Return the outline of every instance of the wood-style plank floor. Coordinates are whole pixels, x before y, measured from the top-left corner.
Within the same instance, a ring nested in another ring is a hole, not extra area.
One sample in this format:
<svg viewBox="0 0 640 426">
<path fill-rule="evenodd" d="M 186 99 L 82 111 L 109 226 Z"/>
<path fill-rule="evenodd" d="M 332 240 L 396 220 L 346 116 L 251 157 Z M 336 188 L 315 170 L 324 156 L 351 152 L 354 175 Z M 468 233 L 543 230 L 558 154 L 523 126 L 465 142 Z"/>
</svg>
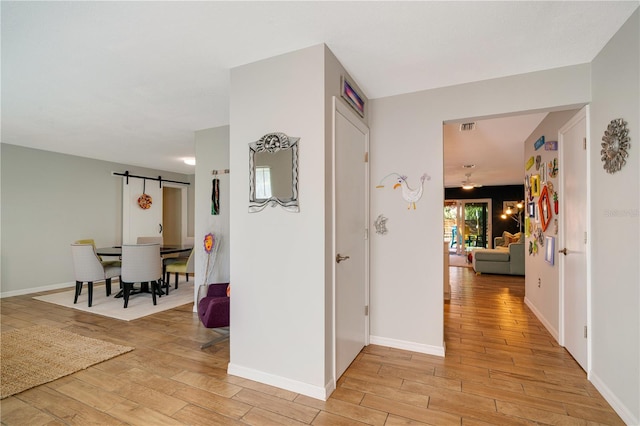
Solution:
<svg viewBox="0 0 640 426">
<path fill-rule="evenodd" d="M 136 347 L 133 351 L 66 377 L 7 398 L 0 402 L 2 425 L 100 425 L 123 424 L 158 425 L 306 425 L 505 425 L 537 424 L 569 425 L 624 424 L 586 378 L 585 374 L 568 353 L 556 343 L 523 302 L 524 278 L 490 275 L 476 276 L 470 268 L 451 267 L 452 297 L 445 305 L 445 335 L 447 352 L 444 358 L 372 345 L 365 348 L 339 381 L 337 389 L 326 402 L 225 374 L 229 353 L 228 341 L 202 351 L 198 346 L 213 336 L 213 332 L 202 327 L 188 305 L 131 322 L 110 319 L 34 300 L 28 295 L 1 299 L 1 318 L 2 332 L 43 323 L 87 336 Z"/>
</svg>

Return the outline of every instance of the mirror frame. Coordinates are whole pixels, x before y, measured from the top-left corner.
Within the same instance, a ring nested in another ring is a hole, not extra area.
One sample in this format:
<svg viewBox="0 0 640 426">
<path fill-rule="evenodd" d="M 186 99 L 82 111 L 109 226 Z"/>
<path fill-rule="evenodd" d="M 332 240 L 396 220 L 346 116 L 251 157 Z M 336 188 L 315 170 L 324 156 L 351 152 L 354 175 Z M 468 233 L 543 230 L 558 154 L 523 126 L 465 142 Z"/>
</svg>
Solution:
<svg viewBox="0 0 640 426">
<path fill-rule="evenodd" d="M 268 205 L 272 207 L 279 205 L 286 210 L 290 212 L 299 212 L 298 191 L 298 145 L 299 137 L 290 137 L 281 132 L 274 132 L 263 135 L 258 141 L 249 143 L 249 184 L 250 188 L 249 199 L 249 212 L 252 213 L 261 211 Z M 283 199 L 276 197 L 271 197 L 267 199 L 256 199 L 256 186 L 255 181 L 256 173 L 255 154 L 262 152 L 276 153 L 282 150 L 291 150 L 292 154 L 292 186 L 291 191 L 292 197 Z"/>
<path fill-rule="evenodd" d="M 550 221 L 552 217 L 552 212 L 551 207 L 548 190 L 546 185 L 542 188 L 542 192 L 538 201 L 539 210 L 542 229 L 543 233 L 548 228 Z"/>
</svg>

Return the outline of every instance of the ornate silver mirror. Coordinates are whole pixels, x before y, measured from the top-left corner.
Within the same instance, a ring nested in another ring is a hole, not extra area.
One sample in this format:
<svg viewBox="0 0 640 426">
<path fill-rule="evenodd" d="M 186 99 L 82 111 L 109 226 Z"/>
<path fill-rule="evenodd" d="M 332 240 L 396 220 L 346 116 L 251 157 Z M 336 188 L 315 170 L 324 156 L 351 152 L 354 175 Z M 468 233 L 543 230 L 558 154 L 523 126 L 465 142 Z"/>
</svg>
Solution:
<svg viewBox="0 0 640 426">
<path fill-rule="evenodd" d="M 285 133 L 276 132 L 265 135 L 257 141 L 249 144 L 250 188 L 249 212 L 259 212 L 269 205 L 273 207 L 280 205 L 286 210 L 292 212 L 299 212 L 298 195 L 298 137 L 288 137 Z"/>
</svg>

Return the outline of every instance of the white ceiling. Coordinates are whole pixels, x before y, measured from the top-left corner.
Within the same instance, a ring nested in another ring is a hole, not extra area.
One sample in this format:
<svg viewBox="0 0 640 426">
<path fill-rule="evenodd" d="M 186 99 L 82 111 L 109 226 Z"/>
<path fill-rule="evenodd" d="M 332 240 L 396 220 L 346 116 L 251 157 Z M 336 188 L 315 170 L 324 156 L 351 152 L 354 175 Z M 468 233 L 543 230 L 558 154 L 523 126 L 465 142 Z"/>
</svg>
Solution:
<svg viewBox="0 0 640 426">
<path fill-rule="evenodd" d="M 2 2 L 2 142 L 81 156 L 190 174 L 195 168 L 183 164 L 181 158 L 194 155 L 193 131 L 229 124 L 229 70 L 233 67 L 325 42 L 370 99 L 522 73 L 590 62 L 638 6 L 636 1 L 543 2 L 533 1 L 495 2 L 269 2 L 151 2 Z M 529 128 L 537 118 L 521 118 Z"/>
<path fill-rule="evenodd" d="M 466 174 L 470 173 L 470 182 L 484 186 L 518 184 L 523 184 L 524 150 L 524 142 L 531 134 L 545 117 L 547 113 L 532 114 L 472 121 L 475 125 L 472 131 L 460 131 L 460 123 L 444 124 L 444 187 L 460 187 L 463 180 L 467 179 Z M 465 165 L 473 165 L 473 168 L 464 168 Z"/>
</svg>

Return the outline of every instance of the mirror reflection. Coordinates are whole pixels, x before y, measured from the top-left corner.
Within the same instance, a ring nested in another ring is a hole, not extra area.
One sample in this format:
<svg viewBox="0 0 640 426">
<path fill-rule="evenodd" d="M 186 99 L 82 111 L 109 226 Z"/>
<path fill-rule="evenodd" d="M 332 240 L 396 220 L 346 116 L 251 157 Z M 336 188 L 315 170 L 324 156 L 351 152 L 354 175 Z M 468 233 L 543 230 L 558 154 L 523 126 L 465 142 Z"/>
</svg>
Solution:
<svg viewBox="0 0 640 426">
<path fill-rule="evenodd" d="M 256 200 L 262 200 L 273 197 L 284 200 L 291 199 L 293 195 L 292 188 L 292 150 L 281 150 L 273 153 L 267 151 L 255 153 L 255 164 L 256 172 L 255 176 L 256 194 Z"/>
<path fill-rule="evenodd" d="M 249 212 L 259 212 L 269 205 L 273 207 L 279 205 L 288 211 L 299 212 L 297 191 L 298 177 L 298 162 L 297 145 L 299 138 L 291 138 L 283 133 L 269 133 L 257 141 L 249 144 L 250 162 L 250 195 Z"/>
</svg>

